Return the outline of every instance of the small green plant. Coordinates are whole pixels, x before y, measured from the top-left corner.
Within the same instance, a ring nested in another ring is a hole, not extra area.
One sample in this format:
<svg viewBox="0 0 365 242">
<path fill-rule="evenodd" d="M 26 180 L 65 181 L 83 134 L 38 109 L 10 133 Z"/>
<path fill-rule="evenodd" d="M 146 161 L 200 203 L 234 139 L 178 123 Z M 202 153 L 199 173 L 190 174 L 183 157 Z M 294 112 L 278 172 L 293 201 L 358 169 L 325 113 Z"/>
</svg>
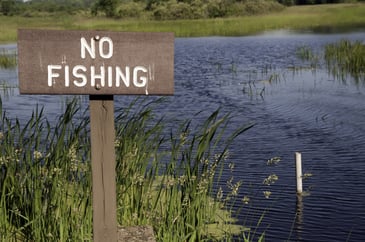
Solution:
<svg viewBox="0 0 365 242">
<path fill-rule="evenodd" d="M 3 49 L 1 50 L 0 51 L 0 68 L 6 68 L 4 69 L 11 68 L 15 68 L 17 64 L 16 58 L 16 54 L 14 53 L 10 53 L 10 52 Z"/>
<path fill-rule="evenodd" d="M 325 45 L 325 51 L 324 58 L 326 62 L 328 70 L 336 77 L 346 80 L 346 77 L 349 73 L 357 82 L 361 81 L 365 81 L 365 45 L 359 41 L 354 41 L 354 42 L 347 40 L 342 40 L 336 43 Z"/>
<path fill-rule="evenodd" d="M 305 45 L 303 46 L 298 47 L 296 53 L 297 57 L 304 61 L 309 61 L 310 65 L 310 68 L 315 69 L 319 67 L 320 55 L 314 53 L 312 49 L 308 46 Z"/>
</svg>

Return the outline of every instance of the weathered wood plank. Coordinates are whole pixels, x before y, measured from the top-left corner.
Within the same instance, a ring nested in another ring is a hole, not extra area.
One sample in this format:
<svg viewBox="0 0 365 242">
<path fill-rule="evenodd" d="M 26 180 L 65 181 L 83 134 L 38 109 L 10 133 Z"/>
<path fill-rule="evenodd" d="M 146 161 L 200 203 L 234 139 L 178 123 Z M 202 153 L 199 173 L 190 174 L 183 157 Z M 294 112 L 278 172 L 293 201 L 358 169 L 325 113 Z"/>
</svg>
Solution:
<svg viewBox="0 0 365 242">
<path fill-rule="evenodd" d="M 92 95 L 90 98 L 90 115 L 91 137 L 91 149 L 92 171 L 93 217 L 93 226 L 94 242 L 103 242 L 105 241 L 112 242 L 117 242 L 117 229 L 116 206 L 116 194 L 115 149 L 114 142 L 115 138 L 114 117 L 114 109 L 113 96 L 96 96 Z"/>
</svg>

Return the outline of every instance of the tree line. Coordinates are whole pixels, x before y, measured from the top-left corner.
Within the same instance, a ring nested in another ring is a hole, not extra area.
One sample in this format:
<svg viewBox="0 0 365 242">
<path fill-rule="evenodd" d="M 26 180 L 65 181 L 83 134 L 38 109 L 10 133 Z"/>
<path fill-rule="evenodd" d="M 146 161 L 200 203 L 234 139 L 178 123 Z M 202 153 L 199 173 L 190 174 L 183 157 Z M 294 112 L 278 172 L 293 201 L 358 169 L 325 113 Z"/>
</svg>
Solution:
<svg viewBox="0 0 365 242">
<path fill-rule="evenodd" d="M 314 4 L 353 2 L 357 0 L 0 0 L 0 15 L 20 15 L 29 17 L 47 14 L 64 13 L 70 14 L 89 13 L 94 16 L 103 15 L 107 17 L 120 18 L 139 18 L 143 17 L 149 19 L 163 20 L 211 18 L 223 17 L 252 15 L 278 11 L 282 10 L 286 6 Z"/>
</svg>

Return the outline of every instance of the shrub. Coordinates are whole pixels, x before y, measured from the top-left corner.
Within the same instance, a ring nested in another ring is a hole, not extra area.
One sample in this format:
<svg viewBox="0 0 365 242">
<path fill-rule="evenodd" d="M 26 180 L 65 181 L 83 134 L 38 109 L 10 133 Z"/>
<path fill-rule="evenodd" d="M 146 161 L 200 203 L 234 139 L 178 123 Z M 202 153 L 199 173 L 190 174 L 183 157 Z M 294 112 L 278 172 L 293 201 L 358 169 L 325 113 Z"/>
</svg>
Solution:
<svg viewBox="0 0 365 242">
<path fill-rule="evenodd" d="M 279 3 L 275 1 L 270 1 L 260 0 L 256 1 L 250 0 L 244 4 L 245 6 L 243 15 L 254 15 L 263 14 L 271 12 L 280 11 L 284 9 L 284 6 Z"/>
<path fill-rule="evenodd" d="M 200 14 L 199 8 L 191 6 L 190 4 L 184 2 L 180 2 L 171 1 L 164 3 L 162 3 L 158 4 L 157 6 L 153 6 L 153 15 L 156 20 L 168 20 L 187 19 L 194 19 L 203 17 L 205 17 Z"/>
<path fill-rule="evenodd" d="M 227 15 L 227 2 L 224 0 L 209 0 L 209 1 L 207 4 L 207 8 L 208 16 L 209 18 L 224 17 Z"/>
<path fill-rule="evenodd" d="M 125 3 L 120 6 L 117 12 L 117 16 L 123 18 L 139 18 L 144 10 L 144 6 L 142 3 L 132 2 L 127 2 L 129 3 Z"/>
</svg>

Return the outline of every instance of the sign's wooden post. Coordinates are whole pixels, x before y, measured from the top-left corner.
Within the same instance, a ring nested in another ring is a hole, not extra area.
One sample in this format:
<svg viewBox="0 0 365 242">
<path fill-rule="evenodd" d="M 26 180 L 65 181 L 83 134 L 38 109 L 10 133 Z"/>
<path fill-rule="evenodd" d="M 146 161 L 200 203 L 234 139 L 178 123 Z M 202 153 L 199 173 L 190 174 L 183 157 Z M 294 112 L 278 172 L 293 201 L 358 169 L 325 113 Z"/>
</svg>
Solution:
<svg viewBox="0 0 365 242">
<path fill-rule="evenodd" d="M 94 241 L 117 241 L 117 227 L 116 204 L 115 157 L 115 148 L 114 143 L 115 139 L 114 120 L 114 108 L 113 95 L 103 96 L 90 95 L 90 115 L 91 137 L 92 180 L 93 208 L 93 221 Z"/>
<path fill-rule="evenodd" d="M 113 95 L 121 94 L 128 95 L 172 95 L 174 90 L 174 33 L 143 33 L 123 32 L 89 31 L 23 30 L 18 30 L 18 54 L 19 90 L 21 94 L 61 94 L 90 95 L 90 103 L 91 147 L 93 198 L 93 222 L 94 242 L 117 242 L 116 190 L 114 110 Z"/>
</svg>

